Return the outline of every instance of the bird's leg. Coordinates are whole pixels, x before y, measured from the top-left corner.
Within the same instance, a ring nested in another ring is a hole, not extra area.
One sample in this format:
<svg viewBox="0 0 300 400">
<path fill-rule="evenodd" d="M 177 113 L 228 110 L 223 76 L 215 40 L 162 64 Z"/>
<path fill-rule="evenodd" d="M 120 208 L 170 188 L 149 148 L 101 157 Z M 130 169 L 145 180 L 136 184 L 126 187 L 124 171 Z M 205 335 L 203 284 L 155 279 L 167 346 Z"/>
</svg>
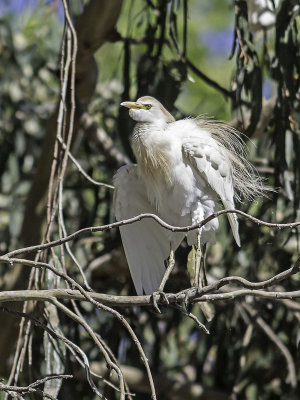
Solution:
<svg viewBox="0 0 300 400">
<path fill-rule="evenodd" d="M 204 258 L 206 254 L 206 247 L 205 245 L 203 246 L 204 250 L 202 255 L 201 244 L 201 231 L 197 231 L 197 242 L 196 244 L 192 246 L 193 250 L 193 256 L 194 278 L 194 282 L 193 284 L 194 288 L 187 292 L 185 296 L 185 300 L 184 300 L 187 310 L 190 306 L 189 301 L 189 297 L 193 295 L 194 292 L 206 285 L 203 283 L 206 282 L 205 271 L 205 265 Z M 202 265 L 204 267 L 204 271 L 202 267 Z"/>
<path fill-rule="evenodd" d="M 170 254 L 168 262 L 168 265 L 163 277 L 163 278 L 160 284 L 158 291 L 163 292 L 163 290 L 168 279 L 172 271 L 175 264 L 174 251 L 171 247 L 170 250 Z"/>
<path fill-rule="evenodd" d="M 186 293 L 185 299 L 184 301 L 186 305 L 187 311 L 191 306 L 189 302 L 189 298 L 195 290 L 201 289 L 202 287 L 206 286 L 207 282 L 206 277 L 206 259 L 205 261 L 206 253 L 207 248 L 205 243 L 203 246 L 203 253 L 201 247 L 201 232 L 197 232 L 197 244 L 193 246 L 193 251 L 194 255 L 193 259 L 194 267 L 194 290 Z"/>
<path fill-rule="evenodd" d="M 202 255 L 201 249 L 200 232 L 197 232 L 197 241 L 196 248 L 195 267 L 195 274 L 194 285 L 197 287 L 201 287 L 200 276 L 201 263 Z"/>
<path fill-rule="evenodd" d="M 200 232 L 198 232 L 197 235 L 196 255 L 195 264 L 195 286 L 201 288 L 207 285 L 206 272 L 206 256 L 207 246 L 205 243 L 203 246 L 203 253 L 201 249 Z"/>
<path fill-rule="evenodd" d="M 153 293 L 152 298 L 153 304 L 156 309 L 160 314 L 160 310 L 157 304 L 155 297 L 158 294 L 163 297 L 166 303 L 169 304 L 169 302 L 167 298 L 165 293 L 163 291 L 166 283 L 173 269 L 175 264 L 174 251 L 170 244 L 170 255 L 168 261 L 168 265 L 161 282 L 158 291 Z"/>
<path fill-rule="evenodd" d="M 207 285 L 206 270 L 206 258 L 207 246 L 206 242 L 203 246 L 202 258 L 201 261 L 199 278 L 200 282 L 200 287 L 203 287 Z"/>
</svg>

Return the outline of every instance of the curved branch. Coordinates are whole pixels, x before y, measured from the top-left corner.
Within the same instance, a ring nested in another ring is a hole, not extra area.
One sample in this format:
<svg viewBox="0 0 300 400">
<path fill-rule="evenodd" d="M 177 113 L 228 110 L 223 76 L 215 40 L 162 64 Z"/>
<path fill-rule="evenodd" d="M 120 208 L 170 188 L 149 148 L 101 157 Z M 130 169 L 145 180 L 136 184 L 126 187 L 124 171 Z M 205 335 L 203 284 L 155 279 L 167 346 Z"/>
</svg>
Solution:
<svg viewBox="0 0 300 400">
<path fill-rule="evenodd" d="M 264 281 L 258 282 L 251 282 L 246 279 L 242 277 L 236 276 L 231 276 L 220 279 L 200 289 L 194 288 L 189 289 L 181 292 L 185 294 L 187 299 L 194 295 L 194 297 L 197 292 L 199 297 L 203 295 L 219 289 L 225 285 L 234 283 L 239 284 L 248 289 L 263 289 L 271 286 L 283 280 L 288 278 L 290 276 L 300 272 L 300 256 L 293 266 L 286 270 Z"/>
<path fill-rule="evenodd" d="M 68 156 L 73 163 L 81 174 L 85 177 L 88 181 L 97 186 L 101 186 L 105 187 L 109 189 L 114 189 L 114 186 L 101 182 L 95 180 L 87 174 L 79 163 L 69 150 L 67 150 L 67 147 L 61 136 L 58 136 L 58 139 L 60 143 L 61 143 L 63 148 L 67 153 Z"/>
<path fill-rule="evenodd" d="M 247 219 L 260 225 L 266 226 L 270 228 L 275 228 L 279 229 L 284 228 L 289 228 L 291 229 L 300 226 L 300 221 L 292 223 L 281 224 L 275 223 L 269 223 L 256 218 L 240 210 L 230 209 L 232 210 L 222 210 L 212 214 L 208 217 L 199 223 L 183 227 L 174 226 L 167 223 L 154 214 L 148 213 L 141 214 L 132 218 L 127 219 L 109 224 L 100 226 L 84 228 L 75 232 L 72 234 L 60 239 L 46 243 L 14 250 L 3 255 L 1 258 L 4 261 L 9 258 L 21 254 L 29 253 L 58 246 L 74 239 L 84 234 L 89 233 L 101 232 L 140 221 L 145 218 L 152 218 L 163 227 L 173 232 L 188 232 L 202 227 L 212 220 L 224 214 L 234 213 L 244 217 Z"/>
</svg>

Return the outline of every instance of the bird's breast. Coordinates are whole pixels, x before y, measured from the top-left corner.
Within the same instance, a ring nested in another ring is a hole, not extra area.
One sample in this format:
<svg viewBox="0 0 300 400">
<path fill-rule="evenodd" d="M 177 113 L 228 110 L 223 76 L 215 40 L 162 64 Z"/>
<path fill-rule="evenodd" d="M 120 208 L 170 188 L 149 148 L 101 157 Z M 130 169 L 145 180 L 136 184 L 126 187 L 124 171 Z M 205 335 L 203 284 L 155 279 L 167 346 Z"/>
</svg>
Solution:
<svg viewBox="0 0 300 400">
<path fill-rule="evenodd" d="M 172 144 L 160 129 L 156 129 L 149 132 L 144 128 L 138 131 L 138 133 L 134 134 L 132 140 L 132 147 L 139 167 L 145 181 L 154 183 L 163 182 L 168 185 L 172 185 L 172 172 L 174 160 L 174 154 L 172 154 Z"/>
</svg>

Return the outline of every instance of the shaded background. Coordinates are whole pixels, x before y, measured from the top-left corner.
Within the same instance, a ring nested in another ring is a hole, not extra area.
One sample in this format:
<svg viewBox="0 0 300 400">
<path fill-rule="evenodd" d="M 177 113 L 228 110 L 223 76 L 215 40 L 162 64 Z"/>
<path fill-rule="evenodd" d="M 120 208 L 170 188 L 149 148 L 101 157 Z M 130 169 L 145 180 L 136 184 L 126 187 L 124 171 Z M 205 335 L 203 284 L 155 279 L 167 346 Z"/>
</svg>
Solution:
<svg viewBox="0 0 300 400">
<path fill-rule="evenodd" d="M 119 108 L 120 102 L 148 94 L 158 98 L 176 118 L 206 114 L 228 121 L 243 132 L 249 148 L 249 158 L 270 185 L 278 189 L 270 198 L 239 204 L 238 208 L 266 221 L 281 223 L 299 221 L 299 122 L 299 76 L 300 72 L 299 9 L 293 1 L 269 2 L 261 9 L 258 1 L 188 1 L 114 0 L 108 1 L 70 1 L 70 12 L 78 35 L 78 52 L 76 70 L 76 111 L 72 151 L 83 168 L 94 179 L 108 183 L 117 169 L 132 158 L 129 139 L 133 124 L 126 111 Z M 58 101 L 60 94 L 60 60 L 65 20 L 62 3 L 58 1 L 1 1 L 0 11 L 0 254 L 19 247 L 39 244 L 46 227 L 46 204 L 56 131 Z M 193 322 L 172 309 L 166 309 L 161 316 L 149 310 L 134 308 L 122 310 L 144 346 L 156 380 L 158 395 L 166 399 L 203 398 L 292 399 L 298 389 L 289 381 L 287 363 L 277 344 L 281 342 L 292 356 L 299 378 L 299 332 L 300 306 L 296 301 L 272 302 L 261 300 L 241 301 L 214 304 L 215 318 L 208 324 L 211 334 L 207 336 L 196 328 Z M 299 241 L 297 230 L 270 230 L 240 219 L 242 248 L 238 249 L 233 242 L 226 221 L 223 217 L 217 244 L 208 250 L 209 279 L 237 274 L 253 281 L 266 279 L 291 266 L 297 259 Z M 89 283 L 96 292 L 112 294 L 134 294 L 118 231 L 114 230 L 79 239 L 71 243 L 72 249 L 82 266 Z M 70 163 L 64 186 L 63 210 L 67 232 L 71 233 L 83 227 L 100 225 L 113 221 L 112 190 L 94 185 L 82 177 Z M 128 372 L 129 379 L 142 369 L 136 350 L 127 334 L 111 316 L 96 311 L 84 303 L 77 305 L 93 328 L 106 340 L 121 364 L 136 368 Z M 16 343 L 19 319 L 1 311 L 0 350 L 0 372 L 5 379 L 9 375 Z M 32 364 L 25 355 L 23 371 L 18 379 L 21 385 L 46 373 L 43 334 L 38 328 L 32 328 Z M 90 398 L 94 395 L 85 380 L 83 371 L 68 352 L 62 358 L 61 367 L 76 376 L 75 383 L 66 381 L 62 387 L 60 397 L 65 399 Z M 95 370 L 104 368 L 91 341 L 78 326 L 60 315 L 60 329 L 85 351 Z M 0 286 L 2 290 L 27 289 L 29 271 L 0 265 Z M 190 285 L 186 265 L 189 249 L 184 242 L 176 255 L 177 264 L 167 290 L 178 291 Z M 147 382 L 131 385 L 137 399 L 149 398 Z M 82 278 L 72 260 L 66 255 L 66 267 L 70 276 L 82 283 Z M 300 278 L 296 275 L 276 289 L 297 290 Z M 274 343 L 259 323 L 258 317 L 272 330 L 278 342 Z M 114 390 L 103 384 L 107 399 L 119 398 Z M 57 238 L 59 226 L 55 220 L 50 233 L 51 240 Z M 37 318 L 44 320 L 42 306 L 31 310 Z M 192 309 L 201 321 L 207 322 L 198 305 Z M 39 287 L 49 287 L 49 279 L 40 276 Z"/>
</svg>

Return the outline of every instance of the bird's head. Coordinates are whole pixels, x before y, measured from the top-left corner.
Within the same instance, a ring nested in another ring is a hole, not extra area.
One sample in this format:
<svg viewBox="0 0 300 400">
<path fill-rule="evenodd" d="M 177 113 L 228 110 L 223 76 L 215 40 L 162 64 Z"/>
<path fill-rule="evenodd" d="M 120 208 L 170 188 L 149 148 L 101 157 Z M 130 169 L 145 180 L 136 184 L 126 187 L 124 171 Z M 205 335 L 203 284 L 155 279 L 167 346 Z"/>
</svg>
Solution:
<svg viewBox="0 0 300 400">
<path fill-rule="evenodd" d="M 130 117 L 136 121 L 141 122 L 147 123 L 164 124 L 176 121 L 175 120 L 174 117 L 165 109 L 161 103 L 154 98 L 150 96 L 145 96 L 140 98 L 135 102 L 131 102 L 127 101 L 121 103 L 121 107 L 122 106 L 129 108 L 129 113 Z"/>
</svg>

